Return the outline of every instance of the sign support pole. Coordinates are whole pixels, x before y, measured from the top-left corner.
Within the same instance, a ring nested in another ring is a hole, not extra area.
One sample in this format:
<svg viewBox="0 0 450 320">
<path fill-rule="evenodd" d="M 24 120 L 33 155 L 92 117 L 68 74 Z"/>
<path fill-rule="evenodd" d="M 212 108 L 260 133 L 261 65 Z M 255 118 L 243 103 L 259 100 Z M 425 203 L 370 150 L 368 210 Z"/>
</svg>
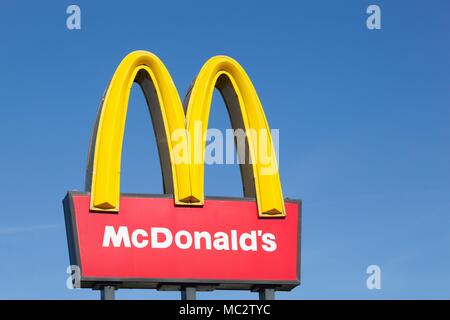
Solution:
<svg viewBox="0 0 450 320">
<path fill-rule="evenodd" d="M 269 288 L 259 289 L 259 300 L 275 300 L 275 289 Z"/>
<path fill-rule="evenodd" d="M 105 286 L 100 289 L 101 291 L 101 300 L 115 300 L 115 287 L 113 286 Z"/>
<path fill-rule="evenodd" d="M 194 287 L 183 287 L 181 291 L 181 299 L 184 300 L 196 300 L 196 288 Z"/>
</svg>

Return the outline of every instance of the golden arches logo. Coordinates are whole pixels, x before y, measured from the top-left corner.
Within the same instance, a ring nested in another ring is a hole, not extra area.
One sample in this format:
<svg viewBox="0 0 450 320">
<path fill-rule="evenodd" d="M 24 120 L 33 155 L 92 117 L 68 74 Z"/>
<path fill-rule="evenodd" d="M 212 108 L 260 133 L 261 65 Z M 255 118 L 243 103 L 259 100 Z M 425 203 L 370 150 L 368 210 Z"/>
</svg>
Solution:
<svg viewBox="0 0 450 320">
<path fill-rule="evenodd" d="M 268 173 L 264 172 L 264 166 L 256 161 L 240 165 L 244 192 L 245 197 L 256 197 L 259 217 L 279 217 L 285 216 L 284 202 L 275 154 L 269 127 L 260 101 L 251 81 L 243 68 L 232 58 L 224 56 L 216 56 L 208 60 L 201 69 L 187 95 L 183 105 L 169 72 L 158 57 L 148 51 L 136 51 L 127 55 L 117 68 L 104 96 L 91 139 L 86 177 L 86 190 L 91 192 L 90 209 L 96 211 L 119 211 L 120 194 L 120 173 L 122 145 L 130 90 L 133 82 L 137 82 L 143 91 L 151 116 L 156 137 L 163 178 L 164 194 L 174 194 L 175 205 L 198 206 L 204 205 L 204 157 L 206 142 L 203 138 L 208 127 L 209 114 L 214 88 L 219 90 L 227 106 L 233 129 L 253 130 L 263 132 L 268 138 L 270 163 L 275 165 L 275 169 Z M 257 139 L 252 135 L 247 135 L 246 144 L 251 159 L 256 159 L 258 150 Z M 188 153 L 189 162 L 176 161 L 174 154 L 175 144 L 181 144 Z M 200 144 L 201 162 L 194 161 L 195 149 Z M 203 134 L 195 134 L 195 124 L 201 122 Z M 186 132 L 177 137 L 178 141 L 174 141 L 173 132 Z"/>
</svg>

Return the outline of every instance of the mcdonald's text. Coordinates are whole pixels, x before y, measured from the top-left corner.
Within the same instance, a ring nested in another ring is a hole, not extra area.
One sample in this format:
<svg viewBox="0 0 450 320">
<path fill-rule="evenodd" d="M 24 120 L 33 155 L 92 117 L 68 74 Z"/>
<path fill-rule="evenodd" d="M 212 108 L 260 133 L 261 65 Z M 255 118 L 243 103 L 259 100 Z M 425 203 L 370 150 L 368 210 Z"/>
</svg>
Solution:
<svg viewBox="0 0 450 320">
<path fill-rule="evenodd" d="M 219 231 L 212 234 L 207 231 L 195 231 L 192 233 L 186 230 L 180 230 L 175 233 L 169 229 L 164 227 L 151 227 L 149 232 L 141 228 L 129 231 L 127 226 L 120 226 L 116 228 L 113 226 L 105 226 L 102 246 L 106 247 L 145 248 L 149 246 L 154 249 L 164 249 L 175 245 L 178 249 L 185 250 L 192 248 L 196 250 L 214 250 L 235 251 L 239 250 L 248 251 L 256 251 L 260 248 L 265 251 L 272 252 L 277 248 L 275 235 L 271 233 L 265 233 L 261 230 L 253 230 L 239 234 L 237 230 L 231 230 L 228 232 Z"/>
</svg>

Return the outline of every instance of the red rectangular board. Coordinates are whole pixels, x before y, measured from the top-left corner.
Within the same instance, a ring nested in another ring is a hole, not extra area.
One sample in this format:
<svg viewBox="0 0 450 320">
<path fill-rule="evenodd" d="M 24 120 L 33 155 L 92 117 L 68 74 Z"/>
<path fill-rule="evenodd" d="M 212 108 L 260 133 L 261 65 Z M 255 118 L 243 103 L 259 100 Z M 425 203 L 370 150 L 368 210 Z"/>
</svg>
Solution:
<svg viewBox="0 0 450 320">
<path fill-rule="evenodd" d="M 256 200 L 228 198 L 207 198 L 203 207 L 193 207 L 175 206 L 172 198 L 162 196 L 140 195 L 121 195 L 119 213 L 105 213 L 93 212 L 89 210 L 90 193 L 69 192 L 64 201 L 65 214 L 71 264 L 79 265 L 81 272 L 81 287 L 94 287 L 104 283 L 117 283 L 118 287 L 133 288 L 159 288 L 164 285 L 181 286 L 186 283 L 208 286 L 219 289 L 252 289 L 259 286 L 270 286 L 280 290 L 289 290 L 298 285 L 300 281 L 300 242 L 301 202 L 292 200 L 285 200 L 286 218 L 258 218 Z"/>
</svg>

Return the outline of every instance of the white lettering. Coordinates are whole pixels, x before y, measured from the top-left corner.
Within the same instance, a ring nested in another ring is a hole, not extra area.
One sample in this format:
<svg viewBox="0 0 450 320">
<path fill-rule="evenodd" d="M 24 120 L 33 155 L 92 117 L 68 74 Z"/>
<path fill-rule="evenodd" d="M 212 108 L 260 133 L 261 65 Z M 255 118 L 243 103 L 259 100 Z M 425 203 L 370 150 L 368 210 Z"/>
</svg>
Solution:
<svg viewBox="0 0 450 320">
<path fill-rule="evenodd" d="M 138 248 L 143 248 L 147 246 L 149 242 L 147 239 L 143 239 L 142 241 L 139 241 L 138 237 L 141 236 L 144 238 L 148 237 L 148 233 L 144 230 L 142 229 L 136 229 L 132 234 L 131 240 L 134 246 Z"/>
<path fill-rule="evenodd" d="M 214 236 L 215 239 L 213 244 L 215 249 L 218 250 L 229 250 L 229 239 L 228 234 L 227 234 L 223 232 L 216 232 Z"/>
<path fill-rule="evenodd" d="M 247 251 L 257 251 L 257 246 L 256 231 L 251 231 L 251 233 L 244 233 L 240 236 L 239 243 L 242 250 Z M 247 240 L 250 240 L 250 244 L 247 244 Z"/>
<path fill-rule="evenodd" d="M 262 246 L 263 250 L 267 251 L 268 252 L 272 252 L 276 250 L 277 249 L 277 245 L 275 241 L 275 235 L 274 235 L 270 233 L 266 233 L 262 235 L 262 240 L 264 244 Z"/>
<path fill-rule="evenodd" d="M 194 234 L 195 246 L 194 244 L 195 249 L 201 249 L 201 239 L 204 239 L 205 241 L 205 247 L 207 250 L 211 250 L 211 236 L 209 232 L 203 231 L 205 232 L 194 232 Z"/>
<path fill-rule="evenodd" d="M 129 232 L 128 227 L 124 226 L 115 227 L 113 226 L 105 226 L 102 246 L 107 247 L 144 248 L 150 245 L 151 248 L 162 249 L 171 247 L 173 244 L 180 249 L 186 250 L 192 248 L 196 250 L 201 250 L 236 251 L 240 250 L 245 251 L 258 251 L 258 249 L 262 249 L 267 252 L 272 252 L 277 249 L 276 236 L 271 233 L 265 233 L 261 230 L 253 230 L 241 233 L 234 229 L 227 232 L 217 231 L 213 235 L 207 231 L 193 231 L 181 230 L 174 232 L 167 228 L 161 227 L 151 227 L 149 233 L 147 230 L 139 228 Z"/>
<path fill-rule="evenodd" d="M 103 241 L 103 247 L 109 247 L 111 242 L 112 242 L 114 247 L 120 247 L 123 241 L 125 247 L 131 247 L 130 239 L 128 231 L 128 228 L 125 226 L 121 226 L 118 228 L 118 232 L 116 234 L 114 227 L 112 226 L 105 226 L 104 236 Z"/>
<path fill-rule="evenodd" d="M 192 243 L 192 238 L 191 234 L 187 231 L 183 230 L 179 231 L 178 231 L 175 236 L 175 243 L 179 249 L 188 249 L 191 247 Z M 181 239 L 183 236 L 185 239 L 185 243 L 183 243 Z"/>
<path fill-rule="evenodd" d="M 166 228 L 154 227 L 156 228 L 151 228 L 151 238 L 152 248 L 168 248 L 172 243 L 173 238 L 172 234 L 170 230 Z M 165 235 L 165 240 L 161 242 L 157 239 L 159 239 L 158 235 L 161 234 Z"/>
</svg>

